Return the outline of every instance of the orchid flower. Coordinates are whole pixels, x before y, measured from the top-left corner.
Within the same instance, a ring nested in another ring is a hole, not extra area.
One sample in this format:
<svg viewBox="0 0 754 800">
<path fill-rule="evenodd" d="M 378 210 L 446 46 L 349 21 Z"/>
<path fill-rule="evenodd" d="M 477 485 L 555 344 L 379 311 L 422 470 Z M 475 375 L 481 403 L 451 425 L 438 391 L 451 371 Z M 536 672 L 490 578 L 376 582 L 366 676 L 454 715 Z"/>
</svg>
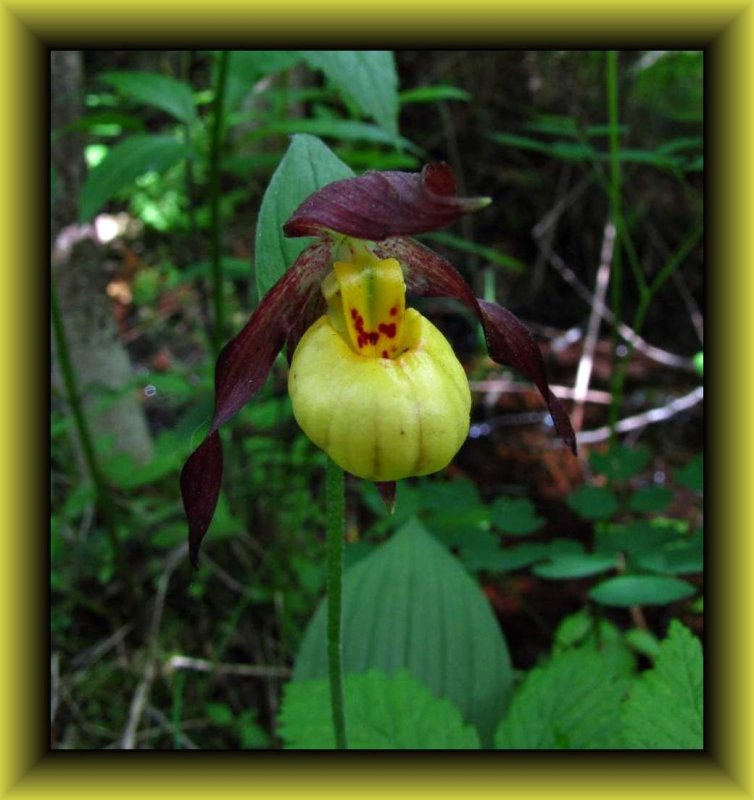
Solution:
<svg viewBox="0 0 754 800">
<path fill-rule="evenodd" d="M 455 268 L 445 259 L 408 237 L 450 225 L 464 214 L 487 206 L 489 198 L 457 198 L 452 170 L 444 163 L 426 165 L 420 173 L 374 172 L 330 183 L 308 197 L 282 227 L 286 237 L 316 237 L 263 299 L 244 328 L 219 354 L 215 371 L 215 409 L 208 435 L 187 461 L 181 473 L 181 492 L 188 521 L 190 558 L 195 565 L 200 544 L 210 524 L 220 493 L 223 463 L 219 428 L 247 403 L 262 386 L 281 348 L 286 345 L 289 364 L 289 388 L 294 416 L 306 435 L 348 473 L 376 482 L 386 501 L 394 498 L 395 480 L 439 471 L 449 463 L 468 435 L 471 398 L 466 374 L 441 332 L 405 302 L 406 289 L 420 296 L 454 298 L 469 308 L 482 324 L 490 357 L 530 377 L 542 395 L 559 435 L 575 454 L 575 436 L 564 408 L 548 387 L 542 356 L 530 332 L 509 310 L 476 297 Z"/>
</svg>

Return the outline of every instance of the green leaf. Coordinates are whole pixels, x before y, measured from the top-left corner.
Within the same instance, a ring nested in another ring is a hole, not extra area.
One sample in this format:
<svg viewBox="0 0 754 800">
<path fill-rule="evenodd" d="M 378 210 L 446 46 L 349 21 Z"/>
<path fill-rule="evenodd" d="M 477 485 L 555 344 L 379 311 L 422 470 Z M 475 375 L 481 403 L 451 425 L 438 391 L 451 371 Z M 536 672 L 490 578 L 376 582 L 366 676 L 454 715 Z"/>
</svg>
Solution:
<svg viewBox="0 0 754 800">
<path fill-rule="evenodd" d="M 638 554 L 636 558 L 636 563 L 640 568 L 654 572 L 676 575 L 702 573 L 704 566 L 703 535 L 700 531 L 691 535 L 677 538 L 664 544 L 661 549 Z"/>
<path fill-rule="evenodd" d="M 491 742 L 494 729 L 504 710 L 512 684 L 512 671 L 505 641 L 484 595 L 462 566 L 416 519 L 408 522 L 385 543 L 345 572 L 343 594 L 343 655 L 345 673 L 362 672 L 375 668 L 390 672 L 406 668 L 436 696 L 450 700 L 458 707 L 464 719 L 477 727 L 484 742 Z M 323 602 L 318 609 L 304 636 L 294 670 L 294 681 L 315 679 L 327 676 L 326 608 Z"/>
<path fill-rule="evenodd" d="M 589 456 L 589 462 L 594 470 L 613 480 L 626 480 L 639 474 L 648 464 L 651 458 L 651 452 L 646 448 L 641 447 L 631 448 L 621 445 L 614 445 L 607 453 L 592 451 Z"/>
<path fill-rule="evenodd" d="M 364 674 L 350 674 L 346 676 L 344 689 L 349 749 L 479 749 L 479 738 L 474 728 L 464 725 L 460 712 L 449 700 L 435 698 L 428 689 L 405 670 L 390 674 L 372 670 Z M 335 744 L 331 710 L 329 682 L 325 679 L 289 682 L 285 687 L 279 722 L 279 732 L 287 748 L 312 749 L 333 749 Z"/>
<path fill-rule="evenodd" d="M 246 140 L 263 138 L 272 134 L 308 134 L 320 137 L 331 138 L 348 141 L 360 141 L 404 148 L 417 152 L 421 152 L 412 142 L 373 124 L 358 121 L 326 118 L 319 119 L 292 119 L 276 121 L 269 123 L 257 128 L 246 136 Z"/>
<path fill-rule="evenodd" d="M 686 488 L 695 491 L 702 492 L 704 483 L 703 466 L 703 455 L 697 454 L 682 468 L 675 470 L 675 477 L 676 481 Z"/>
<path fill-rule="evenodd" d="M 103 161 L 89 173 L 82 191 L 79 221 L 83 223 L 89 221 L 101 208 L 108 201 L 124 188 L 132 185 L 136 178 L 148 172 L 163 172 L 186 156 L 188 151 L 187 146 L 171 136 L 142 134 L 138 134 L 120 142 L 110 150 Z"/>
<path fill-rule="evenodd" d="M 609 579 L 595 586 L 589 593 L 590 598 L 605 605 L 623 607 L 635 605 L 663 605 L 685 599 L 696 593 L 696 588 L 687 582 L 673 577 L 665 577 L 646 575 L 626 575 Z"/>
<path fill-rule="evenodd" d="M 384 129 L 394 135 L 398 133 L 398 81 L 393 54 L 389 51 L 306 51 L 302 55 L 311 68 L 322 70 L 329 81 L 345 96 L 351 99 L 366 116 L 370 116 Z"/>
<path fill-rule="evenodd" d="M 403 91 L 399 93 L 399 100 L 402 105 L 410 103 L 422 103 L 452 100 L 469 101 L 473 97 L 470 93 L 458 87 L 450 85 L 437 85 L 433 86 L 427 86 Z"/>
<path fill-rule="evenodd" d="M 564 555 L 545 563 L 536 565 L 533 569 L 533 573 L 539 577 L 551 579 L 571 579 L 587 577 L 617 568 L 617 562 L 614 557 L 591 554 L 583 554 L 581 555 Z"/>
<path fill-rule="evenodd" d="M 660 643 L 656 636 L 649 630 L 641 628 L 633 628 L 626 631 L 624 635 L 625 641 L 635 650 L 653 660 L 656 658 L 660 647 Z"/>
<path fill-rule="evenodd" d="M 303 134 L 294 136 L 286 153 L 274 173 L 262 200 L 256 234 L 256 277 L 259 297 L 263 297 L 291 265 L 299 254 L 312 240 L 308 238 L 287 239 L 283 237 L 282 226 L 304 199 L 322 186 L 337 180 L 353 177 L 353 172 L 333 154 L 331 150 L 317 138 Z"/>
<path fill-rule="evenodd" d="M 617 499 L 613 491 L 607 488 L 588 485 L 584 485 L 566 497 L 567 505 L 585 519 L 607 519 L 614 515 L 618 509 Z"/>
<path fill-rule="evenodd" d="M 656 485 L 658 486 L 648 486 L 640 488 L 631 495 L 629 502 L 629 509 L 638 513 L 655 512 L 659 512 L 663 511 L 673 498 L 673 492 L 668 487 Z"/>
<path fill-rule="evenodd" d="M 533 504 L 526 498 L 497 497 L 490 509 L 490 521 L 493 526 L 506 533 L 517 535 L 527 535 L 540 529 L 544 524 L 545 520 L 537 514 Z"/>
<path fill-rule="evenodd" d="M 445 232 L 430 233 L 422 237 L 461 251 L 471 253 L 491 263 L 496 264 L 512 272 L 519 273 L 523 272 L 528 268 L 521 261 L 493 248 L 485 246 Z"/>
<path fill-rule="evenodd" d="M 504 146 L 510 146 L 518 149 L 531 150 L 548 154 L 552 153 L 550 143 L 544 142 L 520 135 L 507 133 L 494 133 L 490 135 L 491 140 Z"/>
<path fill-rule="evenodd" d="M 230 707 L 226 703 L 207 702 L 205 705 L 205 713 L 214 724 L 224 726 L 232 724 L 234 720 L 234 716 Z"/>
<path fill-rule="evenodd" d="M 509 711 L 497 730 L 495 744 L 498 749 L 606 749 L 620 747 L 622 743 L 620 727 L 620 702 L 626 681 L 606 667 L 605 660 L 598 652 L 585 648 L 564 651 L 555 655 L 543 666 L 531 670 L 513 697 Z"/>
<path fill-rule="evenodd" d="M 623 707 L 622 714 L 626 744 L 631 748 L 652 749 L 703 749 L 703 657 L 700 643 L 680 621 L 671 620 L 668 638 L 660 644 L 654 667 L 642 674 L 632 687 Z"/>
<path fill-rule="evenodd" d="M 191 123 L 196 117 L 196 109 L 191 86 L 184 82 L 168 76 L 150 72 L 108 72 L 101 75 L 102 80 L 110 84 L 124 94 L 138 102 L 154 106 L 170 114 L 182 122 Z"/>
<path fill-rule="evenodd" d="M 300 52 L 294 51 L 273 51 L 250 50 L 246 51 L 230 51 L 228 62 L 228 68 L 225 99 L 225 106 L 230 111 L 236 109 L 243 99 L 252 92 L 253 87 L 261 78 L 291 67 L 301 60 L 302 56 Z"/>
</svg>

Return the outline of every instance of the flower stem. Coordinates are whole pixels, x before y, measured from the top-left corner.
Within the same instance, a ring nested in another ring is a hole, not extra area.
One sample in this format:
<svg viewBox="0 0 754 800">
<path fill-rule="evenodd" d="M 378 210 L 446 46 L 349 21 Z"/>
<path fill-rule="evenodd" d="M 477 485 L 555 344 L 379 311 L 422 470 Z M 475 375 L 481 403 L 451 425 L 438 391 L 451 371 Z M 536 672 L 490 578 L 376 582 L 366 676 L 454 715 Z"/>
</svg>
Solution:
<svg viewBox="0 0 754 800">
<path fill-rule="evenodd" d="M 332 716 L 337 749 L 347 749 L 346 736 L 342 660 L 342 646 L 341 623 L 344 532 L 344 475 L 342 470 L 328 457 L 326 490 L 327 506 L 328 600 L 328 660 Z"/>
<path fill-rule="evenodd" d="M 221 51 L 218 57 L 213 124 L 210 155 L 210 179 L 211 241 L 214 309 L 214 342 L 215 354 L 219 353 L 224 340 L 224 320 L 225 316 L 223 284 L 223 273 L 220 242 L 220 163 L 224 116 L 224 107 L 229 55 L 228 51 Z"/>
</svg>

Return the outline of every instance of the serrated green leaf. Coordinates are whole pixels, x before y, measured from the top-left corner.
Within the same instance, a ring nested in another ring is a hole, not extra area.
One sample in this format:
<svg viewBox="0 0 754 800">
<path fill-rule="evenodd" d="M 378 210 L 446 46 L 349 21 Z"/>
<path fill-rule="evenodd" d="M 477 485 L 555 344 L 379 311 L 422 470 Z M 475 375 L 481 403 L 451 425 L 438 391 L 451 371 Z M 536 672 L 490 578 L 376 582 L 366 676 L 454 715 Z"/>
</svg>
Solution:
<svg viewBox="0 0 754 800">
<path fill-rule="evenodd" d="M 168 76 L 150 72 L 128 72 L 107 72 L 100 75 L 101 79 L 113 86 L 124 94 L 138 102 L 154 106 L 170 114 L 180 121 L 190 123 L 197 117 L 192 87 L 184 82 Z"/>
<path fill-rule="evenodd" d="M 618 509 L 618 503 L 615 493 L 608 488 L 588 485 L 583 485 L 574 492 L 568 495 L 566 499 L 568 505 L 581 516 L 586 519 L 607 519 L 614 515 Z"/>
<path fill-rule="evenodd" d="M 641 675 L 631 689 L 622 709 L 625 742 L 629 747 L 645 749 L 703 749 L 703 657 L 700 643 L 680 621 L 671 620 L 668 638 L 660 644 L 654 667 Z"/>
<path fill-rule="evenodd" d="M 541 529 L 544 524 L 545 520 L 537 514 L 533 504 L 526 498 L 497 497 L 490 509 L 490 521 L 493 526 L 507 534 L 526 535 Z"/>
<path fill-rule="evenodd" d="M 626 480 L 639 474 L 648 464 L 651 458 L 651 453 L 648 448 L 638 447 L 632 448 L 621 445 L 615 445 L 605 453 L 597 451 L 592 451 L 589 456 L 589 462 L 594 470 L 613 480 Z"/>
<path fill-rule="evenodd" d="M 321 187 L 336 180 L 353 177 L 353 172 L 333 154 L 331 150 L 317 138 L 304 134 L 292 136 L 291 144 L 272 177 L 262 201 L 256 233 L 256 277 L 259 297 L 263 297 L 292 264 L 303 249 L 313 240 L 309 237 L 289 239 L 283 237 L 282 226 L 304 199 Z"/>
<path fill-rule="evenodd" d="M 573 579 L 587 577 L 606 572 L 617 567 L 617 562 L 614 557 L 594 554 L 582 554 L 580 555 L 562 555 L 551 561 L 536 565 L 533 569 L 533 573 L 539 577 L 550 579 Z"/>
<path fill-rule="evenodd" d="M 664 510 L 673 498 L 673 492 L 665 486 L 648 486 L 637 489 L 631 496 L 629 500 L 629 509 L 639 513 L 656 512 L 660 512 Z"/>
<path fill-rule="evenodd" d="M 398 79 L 393 54 L 389 51 L 306 51 L 302 55 L 311 68 L 322 70 L 328 79 L 344 95 L 350 98 L 366 116 L 370 116 L 383 128 L 391 134 L 398 134 Z"/>
<path fill-rule="evenodd" d="M 497 730 L 495 744 L 498 749 L 609 749 L 622 746 L 620 723 L 620 702 L 626 681 L 607 668 L 602 655 L 590 649 L 574 649 L 555 654 L 545 665 L 531 670 L 513 697 L 509 711 Z"/>
<path fill-rule="evenodd" d="M 132 185 L 136 178 L 148 172 L 163 172 L 186 156 L 189 149 L 185 144 L 170 136 L 160 135 L 138 134 L 122 141 L 112 148 L 101 163 L 89 172 L 83 188 L 81 197 L 79 221 L 83 223 L 89 221 L 107 201 L 111 199 L 121 190 Z"/>
<path fill-rule="evenodd" d="M 512 683 L 512 671 L 505 641 L 484 595 L 459 562 L 414 519 L 407 523 L 386 542 L 345 572 L 343 592 L 343 656 L 345 673 L 362 672 L 375 668 L 390 672 L 406 668 L 436 696 L 448 699 L 458 707 L 464 719 L 477 727 L 484 741 L 489 742 L 505 707 Z M 294 670 L 294 681 L 314 679 L 327 676 L 326 608 L 323 602 L 318 609 L 304 636 Z"/>
<path fill-rule="evenodd" d="M 435 698 L 429 689 L 404 670 L 389 674 L 375 670 L 362 674 L 346 675 L 344 687 L 348 749 L 479 749 L 479 736 L 471 726 L 465 726 L 457 708 L 448 700 Z M 331 710 L 329 682 L 325 679 L 289 682 L 285 687 L 279 722 L 279 732 L 287 749 L 333 749 L 335 744 Z"/>
<path fill-rule="evenodd" d="M 687 582 L 673 577 L 663 577 L 651 575 L 625 575 L 609 579 L 595 586 L 589 593 L 590 598 L 605 605 L 621 607 L 628 607 L 634 605 L 663 605 L 685 599 L 696 593 L 696 588 Z"/>
</svg>

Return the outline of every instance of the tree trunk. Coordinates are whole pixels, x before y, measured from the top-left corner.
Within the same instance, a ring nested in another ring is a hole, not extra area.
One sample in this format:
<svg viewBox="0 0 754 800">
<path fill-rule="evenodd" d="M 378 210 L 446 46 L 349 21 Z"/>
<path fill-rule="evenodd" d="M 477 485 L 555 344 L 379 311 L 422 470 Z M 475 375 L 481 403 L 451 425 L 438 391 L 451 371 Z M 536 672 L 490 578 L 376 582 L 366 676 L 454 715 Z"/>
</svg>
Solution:
<svg viewBox="0 0 754 800">
<path fill-rule="evenodd" d="M 115 451 L 128 453 L 141 464 L 153 456 L 153 446 L 143 407 L 136 392 L 127 393 L 103 409 L 107 394 L 121 391 L 133 381 L 134 373 L 127 352 L 119 340 L 110 302 L 105 290 L 108 279 L 104 267 L 104 252 L 92 225 L 78 226 L 78 203 L 84 178 L 83 139 L 79 133 L 61 135 L 52 143 L 52 163 L 56 173 L 56 189 L 51 212 L 53 260 L 52 279 L 55 285 L 68 347 L 92 433 L 96 439 L 111 438 Z M 82 110 L 82 63 L 80 51 L 51 51 L 51 119 L 53 131 L 58 131 L 81 116 Z"/>
</svg>

